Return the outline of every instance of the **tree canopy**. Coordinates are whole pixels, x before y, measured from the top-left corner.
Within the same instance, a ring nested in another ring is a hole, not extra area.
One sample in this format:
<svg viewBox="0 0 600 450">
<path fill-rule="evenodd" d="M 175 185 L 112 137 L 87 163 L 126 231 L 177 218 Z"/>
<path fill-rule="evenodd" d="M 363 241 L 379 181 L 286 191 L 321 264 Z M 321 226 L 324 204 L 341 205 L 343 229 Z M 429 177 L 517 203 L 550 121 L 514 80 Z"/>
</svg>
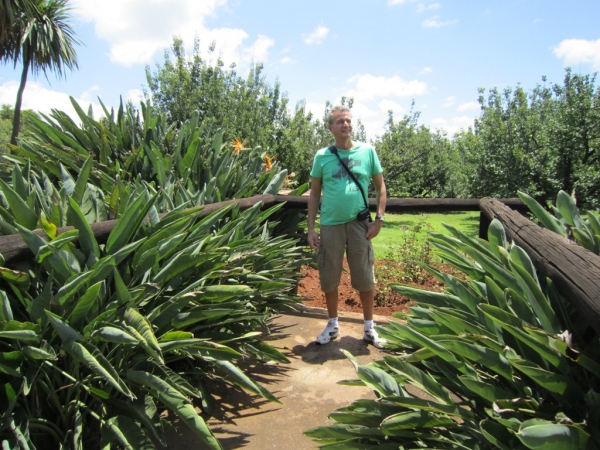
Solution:
<svg viewBox="0 0 600 450">
<path fill-rule="evenodd" d="M 15 104 L 11 144 L 16 145 L 20 122 L 22 99 L 30 68 L 35 76 L 41 71 L 47 76 L 50 71 L 61 77 L 67 68 L 72 70 L 78 67 L 77 58 L 74 46 L 79 43 L 69 22 L 70 18 L 70 9 L 68 5 L 68 0 L 32 0 L 30 9 L 16 2 L 11 14 L 6 13 L 12 20 L 10 31 L 0 47 L 0 61 L 12 61 L 16 66 L 19 61 L 23 64 L 20 83 Z M 8 26 L 7 18 L 4 25 Z"/>
</svg>

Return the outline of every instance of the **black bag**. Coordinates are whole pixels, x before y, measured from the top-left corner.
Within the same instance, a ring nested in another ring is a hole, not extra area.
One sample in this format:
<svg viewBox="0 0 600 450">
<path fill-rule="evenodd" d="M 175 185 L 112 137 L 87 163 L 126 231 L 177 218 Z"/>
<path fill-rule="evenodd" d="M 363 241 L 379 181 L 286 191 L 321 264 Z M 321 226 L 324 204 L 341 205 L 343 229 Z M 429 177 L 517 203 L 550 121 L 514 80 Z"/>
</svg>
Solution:
<svg viewBox="0 0 600 450">
<path fill-rule="evenodd" d="M 341 164 L 347 172 L 359 189 L 363 198 L 365 204 L 365 208 L 357 214 L 357 221 L 363 221 L 367 219 L 369 222 L 373 222 L 370 212 L 367 200 L 362 187 L 354 175 L 343 161 L 339 155 L 336 145 L 332 145 L 328 148 L 331 153 L 335 154 L 338 158 Z"/>
</svg>

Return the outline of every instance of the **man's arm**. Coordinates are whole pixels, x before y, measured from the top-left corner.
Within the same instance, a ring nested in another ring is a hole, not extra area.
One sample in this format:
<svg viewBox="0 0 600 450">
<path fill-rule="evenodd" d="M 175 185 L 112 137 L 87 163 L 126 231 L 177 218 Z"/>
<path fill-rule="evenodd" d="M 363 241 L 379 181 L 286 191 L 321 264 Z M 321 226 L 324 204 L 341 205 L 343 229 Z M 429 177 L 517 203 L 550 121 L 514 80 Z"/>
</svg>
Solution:
<svg viewBox="0 0 600 450">
<path fill-rule="evenodd" d="M 314 228 L 321 196 L 321 179 L 313 177 L 311 179 L 311 188 L 308 203 L 308 244 L 313 249 L 317 249 L 319 246 L 318 236 Z"/>
<path fill-rule="evenodd" d="M 380 173 L 372 177 L 376 192 L 377 204 L 377 216 L 383 216 L 385 213 L 385 209 L 387 201 L 387 195 L 383 175 L 384 174 Z M 382 227 L 382 222 L 378 220 L 373 221 L 375 222 L 369 223 L 367 232 L 366 236 L 368 240 L 376 237 L 379 233 Z"/>
</svg>

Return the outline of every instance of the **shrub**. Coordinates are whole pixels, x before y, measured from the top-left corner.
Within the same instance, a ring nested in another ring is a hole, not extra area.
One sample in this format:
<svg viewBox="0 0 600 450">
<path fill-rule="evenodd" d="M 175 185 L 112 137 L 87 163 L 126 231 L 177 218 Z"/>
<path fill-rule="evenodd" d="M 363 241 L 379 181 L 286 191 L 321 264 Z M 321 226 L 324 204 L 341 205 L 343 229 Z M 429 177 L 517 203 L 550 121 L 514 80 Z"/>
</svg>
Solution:
<svg viewBox="0 0 600 450">
<path fill-rule="evenodd" d="M 587 219 L 581 216 L 575 202 L 575 198 L 567 193 L 561 190 L 557 196 L 556 206 L 551 207 L 554 215 L 551 214 L 530 196 L 522 192 L 518 192 L 519 197 L 527 206 L 541 224 L 544 227 L 567 238 L 575 241 L 580 245 L 596 254 L 600 254 L 600 212 L 587 211 Z"/>
<path fill-rule="evenodd" d="M 431 225 L 426 222 L 426 217 L 420 217 L 418 221 L 410 227 L 406 226 L 401 227 L 402 235 L 402 244 L 387 249 L 384 255 L 383 261 L 375 266 L 375 273 L 378 283 L 377 302 L 381 305 L 386 305 L 392 302 L 394 294 L 390 284 L 397 281 L 416 283 L 423 283 L 425 278 L 428 274 L 424 268 L 423 263 L 428 264 L 432 262 L 433 252 L 430 243 L 420 237 L 424 228 L 431 231 Z"/>
<path fill-rule="evenodd" d="M 349 355 L 356 367 L 359 379 L 344 384 L 368 386 L 377 393 L 379 400 L 359 400 L 330 414 L 335 424 L 305 431 L 324 448 L 331 449 L 443 448 L 468 449 L 498 448 L 593 449 L 600 446 L 600 363 L 600 341 L 584 321 L 557 292 L 550 279 L 540 282 L 527 254 L 519 247 L 508 243 L 501 224 L 495 219 L 489 229 L 489 242 L 471 238 L 450 227 L 453 237 L 433 233 L 432 242 L 443 259 L 469 276 L 469 283 L 430 268 L 430 272 L 446 283 L 447 293 L 435 293 L 399 285 L 394 288 L 417 302 L 404 317 L 405 323 L 391 321 L 389 325 L 377 328 L 388 341 L 391 355 L 367 365 L 361 365 Z"/>
<path fill-rule="evenodd" d="M 0 230 L 5 234 L 20 233 L 35 257 L 8 267 L 0 255 L 0 370 L 3 375 L 0 396 L 0 436 L 4 448 L 138 448 L 165 445 L 161 412 L 166 408 L 194 431 L 210 449 L 221 448 L 194 406 L 211 413 L 211 381 L 219 378 L 276 402 L 276 398 L 236 366 L 238 359 L 250 356 L 262 361 L 288 362 L 284 355 L 259 339 L 272 309 L 282 309 L 296 300 L 291 293 L 299 268 L 304 262 L 296 240 L 283 234 L 298 227 L 295 217 L 282 215 L 281 204 L 263 211 L 260 203 L 242 212 L 235 202 L 197 221 L 197 214 L 205 203 L 277 190 L 284 181 L 286 172 L 266 165 L 260 149 L 233 151 L 219 133 L 203 135 L 202 126 L 192 120 L 177 134 L 146 108 L 141 124 L 130 107 L 101 122 L 79 111 L 83 126 L 77 127 L 59 111 L 52 112 L 56 122 L 36 121 L 32 135 L 21 143 L 12 176 L 12 185 L 1 183 Z M 118 217 L 106 243 L 98 243 L 87 223 Z M 67 224 L 75 228 L 59 235 L 58 228 Z M 40 226 L 44 239 L 32 230 Z"/>
</svg>

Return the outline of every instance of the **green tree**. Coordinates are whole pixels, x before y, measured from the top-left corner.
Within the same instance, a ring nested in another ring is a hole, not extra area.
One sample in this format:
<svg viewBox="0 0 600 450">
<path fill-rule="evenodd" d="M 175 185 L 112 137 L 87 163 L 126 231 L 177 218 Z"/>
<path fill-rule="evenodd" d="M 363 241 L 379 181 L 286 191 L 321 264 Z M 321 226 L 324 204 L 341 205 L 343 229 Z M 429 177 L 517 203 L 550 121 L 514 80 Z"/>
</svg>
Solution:
<svg viewBox="0 0 600 450">
<path fill-rule="evenodd" d="M 30 68 L 36 76 L 41 70 L 47 77 L 48 71 L 55 72 L 59 77 L 63 75 L 66 68 L 72 69 L 77 67 L 77 59 L 74 45 L 79 43 L 69 23 L 70 18 L 68 0 L 36 0 L 33 11 L 19 10 L 12 29 L 12 37 L 8 41 L 8 45 L 0 47 L 0 60 L 6 61 L 11 60 L 16 65 L 19 60 L 23 65 L 20 83 L 15 104 L 13 126 L 11 137 L 11 143 L 15 146 L 19 130 L 21 113 L 22 98 Z"/>
<path fill-rule="evenodd" d="M 148 89 L 146 95 L 156 108 L 168 114 L 172 120 L 180 125 L 186 121 L 194 111 L 198 111 L 200 121 L 208 129 L 224 129 L 224 140 L 231 141 L 237 139 L 248 148 L 261 147 L 271 158 L 275 157 L 280 164 L 295 174 L 295 180 L 299 185 L 308 181 L 314 153 L 318 149 L 331 144 L 332 140 L 325 119 L 325 113 L 320 118 L 307 111 L 304 102 L 299 102 L 293 110 L 288 105 L 288 98 L 277 81 L 272 85 L 267 82 L 262 65 L 258 64 L 251 67 L 246 78 L 238 75 L 233 64 L 227 68 L 219 57 L 211 61 L 215 48 L 214 42 L 208 49 L 208 59 L 201 57 L 199 40 L 195 39 L 191 55 L 186 54 L 183 40 L 174 37 L 171 49 L 165 52 L 163 63 L 155 66 L 154 71 L 147 65 L 146 74 Z M 364 141 L 367 137 L 359 120 L 355 125 L 355 139 Z M 351 108 L 354 101 L 350 98 L 343 98 L 342 102 Z M 326 103 L 324 111 L 332 104 Z"/>
<path fill-rule="evenodd" d="M 14 39 L 13 28 L 21 11 L 31 12 L 34 8 L 34 0 L 0 0 L 0 48 L 7 46 Z"/>
<path fill-rule="evenodd" d="M 238 139 L 247 142 L 251 147 L 259 146 L 275 155 L 283 132 L 283 124 L 287 119 L 287 97 L 282 93 L 278 81 L 272 86 L 264 79 L 262 64 L 252 65 L 247 78 L 240 77 L 235 70 L 235 64 L 226 69 L 222 60 L 218 57 L 215 62 L 201 58 L 199 39 L 194 40 L 193 52 L 188 58 L 182 39 L 174 38 L 171 50 L 166 52 L 163 65 L 156 64 L 154 72 L 147 65 L 146 76 L 149 90 L 147 96 L 159 110 L 169 113 L 172 120 L 180 124 L 189 118 L 193 111 L 199 111 L 199 121 L 211 128 L 222 128 L 229 140 Z M 215 46 L 214 42 L 209 48 L 209 56 L 213 53 Z"/>
<path fill-rule="evenodd" d="M 396 123 L 393 114 L 390 110 L 383 135 L 374 143 L 381 161 L 386 178 L 386 186 L 389 197 L 457 197 L 465 195 L 466 189 L 464 185 L 459 155 L 457 150 L 442 132 L 433 132 L 423 125 L 418 124 L 420 113 L 412 111 Z"/>
<path fill-rule="evenodd" d="M 560 189 L 570 193 L 575 191 L 585 205 L 596 208 L 600 206 L 600 89 L 595 86 L 596 75 L 583 75 L 573 74 L 568 68 L 562 85 L 554 85 L 553 90 L 557 104 L 556 113 L 550 129 L 550 139 L 553 144 L 554 165 L 556 172 L 557 189 L 549 194 L 553 195 Z"/>
<path fill-rule="evenodd" d="M 540 200 L 550 200 L 560 189 L 570 192 L 576 191 L 581 205 L 596 207 L 600 204 L 600 160 L 598 150 L 600 142 L 600 91 L 595 84 L 596 75 L 574 75 L 567 69 L 563 83 L 547 85 L 544 76 L 543 83 L 527 93 L 520 85 L 516 89 L 508 88 L 501 92 L 494 88 L 489 91 L 486 99 L 484 91 L 480 90 L 479 102 L 482 107 L 482 116 L 475 121 L 474 134 L 479 143 L 480 151 L 471 188 L 473 196 L 513 197 L 519 189 Z"/>
</svg>

